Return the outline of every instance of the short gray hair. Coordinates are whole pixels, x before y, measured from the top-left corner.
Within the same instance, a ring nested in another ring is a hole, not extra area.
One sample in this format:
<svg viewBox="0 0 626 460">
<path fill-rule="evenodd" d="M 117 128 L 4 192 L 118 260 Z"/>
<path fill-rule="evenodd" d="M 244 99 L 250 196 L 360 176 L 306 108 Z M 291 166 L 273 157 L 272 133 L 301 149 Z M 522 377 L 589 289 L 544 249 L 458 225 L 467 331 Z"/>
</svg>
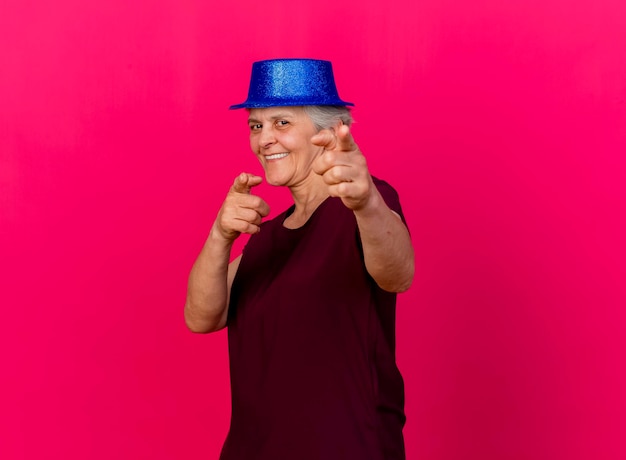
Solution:
<svg viewBox="0 0 626 460">
<path fill-rule="evenodd" d="M 334 126 L 339 121 L 348 126 L 349 126 L 354 122 L 350 111 L 347 107 L 341 106 L 317 105 L 309 105 L 307 106 L 302 106 L 305 112 L 313 122 L 317 130 L 328 129 Z"/>
</svg>

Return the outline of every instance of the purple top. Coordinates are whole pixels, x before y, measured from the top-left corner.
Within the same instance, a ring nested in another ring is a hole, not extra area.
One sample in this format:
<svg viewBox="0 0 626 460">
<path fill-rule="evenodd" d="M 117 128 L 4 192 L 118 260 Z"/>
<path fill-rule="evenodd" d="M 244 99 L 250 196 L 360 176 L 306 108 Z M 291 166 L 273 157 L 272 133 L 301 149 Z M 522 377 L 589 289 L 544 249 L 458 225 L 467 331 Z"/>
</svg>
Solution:
<svg viewBox="0 0 626 460">
<path fill-rule="evenodd" d="M 246 246 L 233 284 L 229 309 L 228 328 L 232 398 L 232 414 L 230 430 L 222 451 L 221 460 L 342 459 L 400 460 L 405 458 L 402 430 L 405 421 L 403 380 L 395 362 L 395 311 L 396 295 L 380 289 L 366 271 L 355 216 L 338 198 L 327 198 L 299 229 L 287 229 L 282 224 L 293 208 L 262 224 L 261 232 L 251 237 Z M 386 182 L 374 179 L 375 183 L 389 207 L 402 215 L 397 192 Z"/>
</svg>

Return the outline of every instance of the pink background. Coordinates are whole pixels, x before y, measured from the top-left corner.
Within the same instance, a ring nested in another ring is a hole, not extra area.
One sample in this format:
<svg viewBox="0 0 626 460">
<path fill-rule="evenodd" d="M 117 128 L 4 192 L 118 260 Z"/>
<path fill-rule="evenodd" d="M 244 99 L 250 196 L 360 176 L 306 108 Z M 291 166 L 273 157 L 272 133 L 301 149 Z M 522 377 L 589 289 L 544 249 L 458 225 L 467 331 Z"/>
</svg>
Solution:
<svg viewBox="0 0 626 460">
<path fill-rule="evenodd" d="M 380 2 L 274 2 L 22 0 L 3 0 L 0 6 L 0 377 L 0 459 L 215 459 L 230 423 L 226 332 L 205 336 L 188 333 L 182 315 L 187 275 L 232 178 L 241 171 L 261 172 L 248 147 L 245 112 L 229 112 L 227 106 L 245 100 L 251 62 L 271 57 L 313 57 L 333 60 L 340 96 L 356 103 L 354 133 L 374 173 L 399 189 L 419 263 L 413 288 L 399 297 L 397 353 L 407 390 L 406 448 L 409 459 L 626 459 L 626 14 L 623 0 L 547 0 L 507 1 L 435 0 Z M 271 202 L 273 214 L 283 210 L 290 197 L 265 185 L 257 192 Z"/>
</svg>

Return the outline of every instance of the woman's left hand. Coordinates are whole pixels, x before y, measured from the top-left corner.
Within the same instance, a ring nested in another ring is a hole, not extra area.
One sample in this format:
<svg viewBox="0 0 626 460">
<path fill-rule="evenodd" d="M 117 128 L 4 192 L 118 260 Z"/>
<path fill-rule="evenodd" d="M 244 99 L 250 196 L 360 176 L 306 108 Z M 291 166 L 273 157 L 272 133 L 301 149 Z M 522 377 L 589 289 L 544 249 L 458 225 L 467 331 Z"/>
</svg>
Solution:
<svg viewBox="0 0 626 460">
<path fill-rule="evenodd" d="M 313 164 L 313 171 L 320 175 L 328 186 L 330 196 L 340 197 L 347 208 L 356 211 L 366 206 L 375 188 L 368 170 L 366 159 L 356 144 L 347 125 L 341 125 L 334 130 L 324 129 L 311 138 L 312 144 L 324 147 L 324 153 L 317 158 Z"/>
</svg>

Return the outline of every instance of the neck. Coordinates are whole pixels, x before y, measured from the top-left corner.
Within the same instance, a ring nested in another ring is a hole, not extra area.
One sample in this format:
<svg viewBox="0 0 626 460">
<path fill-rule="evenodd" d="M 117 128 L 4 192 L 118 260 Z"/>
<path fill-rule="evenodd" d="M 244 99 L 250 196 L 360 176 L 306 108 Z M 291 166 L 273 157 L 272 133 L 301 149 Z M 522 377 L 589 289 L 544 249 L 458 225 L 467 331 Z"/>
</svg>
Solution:
<svg viewBox="0 0 626 460">
<path fill-rule="evenodd" d="M 308 186 L 304 183 L 302 186 L 292 187 L 291 192 L 295 206 L 294 212 L 285 220 L 284 225 L 289 228 L 296 228 L 305 224 L 313 213 L 322 202 L 329 196 L 326 184 L 324 184 L 320 177 L 315 183 Z"/>
</svg>

